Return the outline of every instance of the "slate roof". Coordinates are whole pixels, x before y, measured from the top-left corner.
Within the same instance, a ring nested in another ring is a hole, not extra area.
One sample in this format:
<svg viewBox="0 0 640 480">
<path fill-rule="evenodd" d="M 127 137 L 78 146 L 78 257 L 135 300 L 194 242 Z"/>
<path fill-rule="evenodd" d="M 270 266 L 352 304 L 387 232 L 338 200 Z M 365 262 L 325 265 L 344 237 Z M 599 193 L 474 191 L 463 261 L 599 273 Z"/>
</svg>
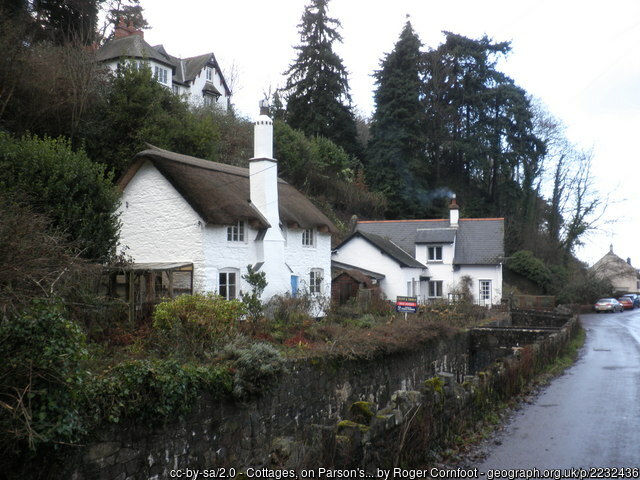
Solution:
<svg viewBox="0 0 640 480">
<path fill-rule="evenodd" d="M 150 45 L 139 35 L 131 35 L 126 37 L 112 39 L 100 48 L 96 53 L 96 59 L 101 62 L 123 58 L 129 58 L 150 59 L 174 68 L 177 66 L 172 63 L 170 58 Z"/>
<path fill-rule="evenodd" d="M 392 258 L 402 266 L 416 268 L 425 268 L 427 266 L 418 261 L 410 254 L 404 250 L 388 238 L 368 232 L 357 230 L 337 247 L 338 249 L 353 238 L 360 237 L 364 239 Z"/>
<path fill-rule="evenodd" d="M 206 222 L 219 225 L 233 224 L 240 219 L 246 219 L 254 222 L 262 229 L 270 226 L 267 220 L 250 201 L 250 192 L 249 169 L 219 163 L 176 153 L 153 147 L 137 154 L 135 161 L 118 182 L 119 187 L 123 190 L 146 161 L 151 162 Z M 282 179 L 278 179 L 279 210 L 281 222 L 286 225 L 296 225 L 302 228 L 325 227 L 332 233 L 336 233 L 337 229 L 333 224 L 311 201 Z"/>
<path fill-rule="evenodd" d="M 430 244 L 434 243 L 441 244 L 447 243 L 448 244 L 454 242 L 456 235 L 457 229 L 453 228 L 435 228 L 431 229 L 418 229 L 416 232 L 415 244 Z"/>
<path fill-rule="evenodd" d="M 210 52 L 202 55 L 181 59 L 168 53 L 163 45 L 150 46 L 141 35 L 130 35 L 125 37 L 111 39 L 96 52 L 96 59 L 100 62 L 127 58 L 150 59 L 171 67 L 173 74 L 173 82 L 186 86 L 192 83 L 205 66 L 209 65 L 217 70 L 227 97 L 231 93 L 214 54 Z M 211 83 L 212 88 L 217 91 Z"/>
<path fill-rule="evenodd" d="M 460 219 L 457 229 L 453 229 L 448 220 L 410 220 L 388 221 L 364 221 L 357 224 L 357 231 L 380 236 L 394 243 L 406 252 L 415 252 L 415 243 L 450 243 L 451 234 L 455 232 L 455 249 L 453 263 L 457 265 L 488 265 L 501 263 L 504 256 L 504 219 L 500 218 L 493 219 Z"/>
</svg>

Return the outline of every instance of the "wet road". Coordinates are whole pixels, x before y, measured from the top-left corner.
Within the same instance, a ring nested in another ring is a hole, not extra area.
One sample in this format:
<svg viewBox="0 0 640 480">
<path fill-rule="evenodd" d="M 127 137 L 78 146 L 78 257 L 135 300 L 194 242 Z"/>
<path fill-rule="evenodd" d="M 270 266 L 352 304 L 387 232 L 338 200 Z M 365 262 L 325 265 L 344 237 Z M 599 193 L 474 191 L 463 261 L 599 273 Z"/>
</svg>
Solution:
<svg viewBox="0 0 640 480">
<path fill-rule="evenodd" d="M 498 438 L 502 444 L 489 446 L 490 455 L 478 466 L 481 472 L 489 469 L 530 468 L 547 469 L 585 467 L 640 467 L 640 309 L 613 314 L 590 314 L 581 316 L 582 325 L 587 332 L 586 343 L 576 364 L 555 380 L 530 404 L 518 411 Z"/>
</svg>

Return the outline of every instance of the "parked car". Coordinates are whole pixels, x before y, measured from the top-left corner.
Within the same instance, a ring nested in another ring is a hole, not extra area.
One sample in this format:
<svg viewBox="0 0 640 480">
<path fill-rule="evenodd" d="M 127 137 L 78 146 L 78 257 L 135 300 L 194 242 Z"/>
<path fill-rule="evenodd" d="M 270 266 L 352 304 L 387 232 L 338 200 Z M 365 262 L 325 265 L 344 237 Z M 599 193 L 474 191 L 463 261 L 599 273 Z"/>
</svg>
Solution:
<svg viewBox="0 0 640 480">
<path fill-rule="evenodd" d="M 618 300 L 625 310 L 630 310 L 634 308 L 634 302 L 632 298 L 625 296 L 621 296 Z"/>
<path fill-rule="evenodd" d="M 609 311 L 613 313 L 618 312 L 623 312 L 623 307 L 619 301 L 614 298 L 604 298 L 597 301 L 594 306 L 596 313 L 605 312 Z"/>
<path fill-rule="evenodd" d="M 632 299 L 634 306 L 635 309 L 637 307 L 640 308 L 640 295 L 636 294 L 626 294 L 622 296 L 624 297 L 628 297 Z"/>
</svg>

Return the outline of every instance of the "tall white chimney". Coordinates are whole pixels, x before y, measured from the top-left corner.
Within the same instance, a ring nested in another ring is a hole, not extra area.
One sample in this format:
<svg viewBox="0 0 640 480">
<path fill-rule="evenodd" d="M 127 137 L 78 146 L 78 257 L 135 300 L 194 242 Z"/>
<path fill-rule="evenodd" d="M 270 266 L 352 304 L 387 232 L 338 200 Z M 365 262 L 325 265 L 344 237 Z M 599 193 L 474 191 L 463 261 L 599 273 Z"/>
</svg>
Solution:
<svg viewBox="0 0 640 480">
<path fill-rule="evenodd" d="M 250 161 L 250 200 L 260 211 L 270 224 L 273 230 L 279 231 L 278 186 L 277 161 L 273 158 L 273 123 L 268 114 L 268 105 L 266 100 L 261 100 L 260 105 L 260 114 L 254 123 L 254 156 Z"/>
<path fill-rule="evenodd" d="M 455 227 L 457 228 L 459 220 L 459 206 L 457 205 L 456 196 L 455 194 L 452 194 L 451 203 L 449 207 L 450 219 L 450 225 L 451 227 Z"/>
<path fill-rule="evenodd" d="M 277 293 L 282 293 L 290 289 L 290 274 L 285 263 L 284 246 L 285 242 L 280 226 L 280 221 L 278 197 L 278 180 L 277 161 L 273 158 L 273 123 L 268 114 L 268 103 L 263 99 L 260 103 L 260 114 L 254 123 L 254 156 L 249 162 L 250 184 L 250 199 L 252 203 L 262 214 L 270 224 L 260 242 L 256 242 L 256 263 L 262 264 L 261 269 L 266 274 L 267 286 L 263 294 L 267 298 Z"/>
</svg>

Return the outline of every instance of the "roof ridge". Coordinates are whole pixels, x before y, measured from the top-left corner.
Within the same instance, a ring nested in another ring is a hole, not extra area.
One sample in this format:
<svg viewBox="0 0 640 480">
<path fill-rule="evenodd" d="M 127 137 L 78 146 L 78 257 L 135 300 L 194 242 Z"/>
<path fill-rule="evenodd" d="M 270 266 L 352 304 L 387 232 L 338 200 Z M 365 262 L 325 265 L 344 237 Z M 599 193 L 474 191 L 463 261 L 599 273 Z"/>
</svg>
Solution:
<svg viewBox="0 0 640 480">
<path fill-rule="evenodd" d="M 447 222 L 450 220 L 446 218 L 444 219 L 413 219 L 391 220 L 360 220 L 356 223 L 361 224 L 386 223 L 405 223 L 428 222 Z M 465 218 L 459 219 L 460 222 L 475 221 L 487 221 L 504 220 L 504 217 L 489 217 L 485 218 Z"/>
</svg>

